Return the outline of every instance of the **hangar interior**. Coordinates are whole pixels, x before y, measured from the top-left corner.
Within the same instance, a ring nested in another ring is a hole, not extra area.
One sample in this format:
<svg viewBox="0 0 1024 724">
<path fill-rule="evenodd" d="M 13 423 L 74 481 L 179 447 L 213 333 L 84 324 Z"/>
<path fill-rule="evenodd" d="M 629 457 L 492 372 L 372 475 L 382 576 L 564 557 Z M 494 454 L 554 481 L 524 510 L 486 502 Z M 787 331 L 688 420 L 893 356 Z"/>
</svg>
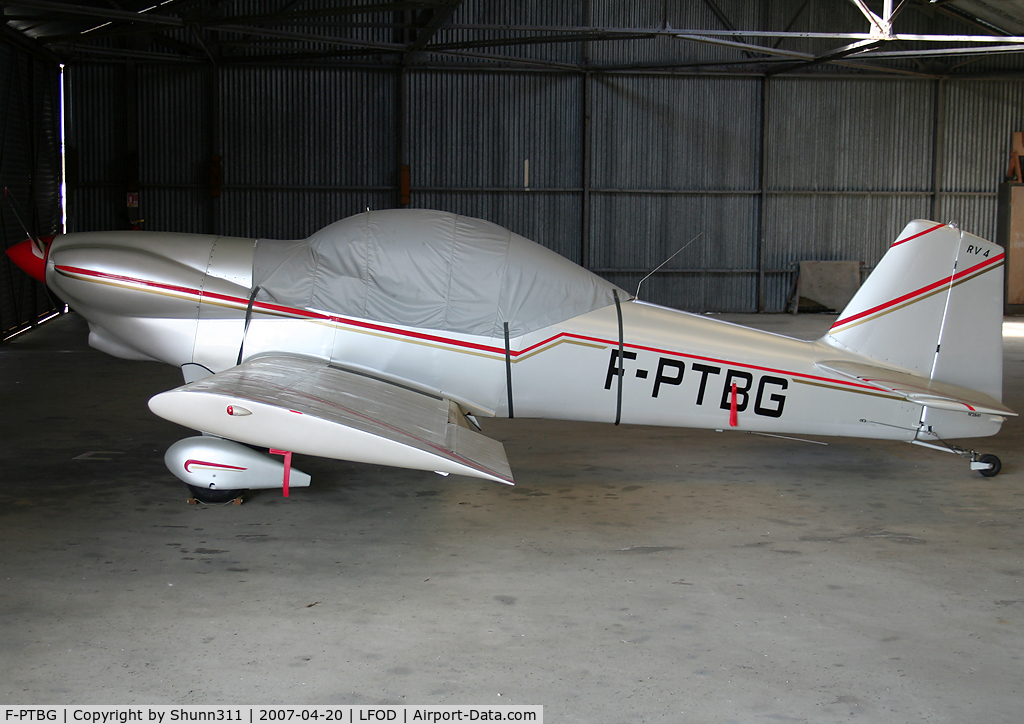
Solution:
<svg viewBox="0 0 1024 724">
<path fill-rule="evenodd" d="M 951 220 L 984 238 L 996 238 L 996 193 L 1009 161 L 1011 133 L 1021 122 L 1020 57 L 1008 43 L 857 40 L 873 28 L 863 10 L 850 0 L 746 2 L 435 2 L 366 4 L 335 2 L 141 2 L 117 4 L 6 3 L 7 141 L 24 135 L 28 158 L 5 163 L 6 183 L 45 234 L 61 223 L 54 206 L 60 176 L 57 63 L 64 63 L 67 202 L 69 231 L 127 228 L 139 218 L 144 229 L 299 239 L 335 220 L 371 208 L 434 208 L 484 218 L 512 229 L 627 288 L 700 233 L 701 237 L 648 282 L 649 301 L 693 311 L 782 312 L 799 260 L 857 260 L 869 271 L 909 218 Z M 1015 2 L 901 3 L 891 22 L 898 32 L 913 37 L 989 38 L 1023 33 Z M 3 208 L 6 244 L 24 237 L 9 208 Z M 34 167 L 29 177 L 15 162 Z"/>
<path fill-rule="evenodd" d="M 182 430 L 147 413 L 146 398 L 181 383 L 178 370 L 109 358 L 85 347 L 85 326 L 73 313 L 39 326 L 64 305 L 1 257 L 0 283 L 3 465 L 0 696 L 5 703 L 426 702 L 540 703 L 558 721 L 1016 721 L 1021 703 L 1024 580 L 1019 422 L 984 444 L 1005 461 L 999 478 L 977 478 L 957 459 L 895 443 L 834 440 L 827 446 L 742 435 L 524 420 L 488 420 L 487 432 L 505 443 L 519 482 L 515 488 L 375 466 L 308 460 L 314 487 L 287 501 L 264 491 L 240 507 L 184 507 L 159 457 Z M 1014 131 L 1024 130 L 1024 2 L 1011 1 L 683 0 L 553 2 L 274 0 L 4 1 L 0 143 L 5 248 L 32 234 L 132 228 L 289 239 L 369 208 L 434 208 L 486 219 L 536 241 L 626 289 L 683 248 L 645 283 L 645 300 L 810 339 L 823 334 L 834 316 L 753 315 L 785 310 L 799 261 L 857 261 L 867 275 L 908 220 L 928 217 L 994 240 Z M 1024 328 L 1010 318 L 1004 325 L 1005 403 L 1024 409 Z"/>
</svg>

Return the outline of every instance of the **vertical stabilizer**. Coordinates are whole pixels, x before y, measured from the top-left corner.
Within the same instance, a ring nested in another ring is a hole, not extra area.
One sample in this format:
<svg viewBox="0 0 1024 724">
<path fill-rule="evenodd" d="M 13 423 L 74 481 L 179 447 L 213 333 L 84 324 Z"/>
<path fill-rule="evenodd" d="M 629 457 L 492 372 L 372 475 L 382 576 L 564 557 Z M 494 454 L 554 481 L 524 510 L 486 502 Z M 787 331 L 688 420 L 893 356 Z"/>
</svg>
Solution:
<svg viewBox="0 0 1024 724">
<path fill-rule="evenodd" d="M 1002 338 L 1003 252 L 1001 247 L 948 225 L 917 219 L 908 224 L 823 339 L 827 344 L 847 349 L 932 380 L 954 384 L 1001 399 L 1002 379 Z"/>
</svg>

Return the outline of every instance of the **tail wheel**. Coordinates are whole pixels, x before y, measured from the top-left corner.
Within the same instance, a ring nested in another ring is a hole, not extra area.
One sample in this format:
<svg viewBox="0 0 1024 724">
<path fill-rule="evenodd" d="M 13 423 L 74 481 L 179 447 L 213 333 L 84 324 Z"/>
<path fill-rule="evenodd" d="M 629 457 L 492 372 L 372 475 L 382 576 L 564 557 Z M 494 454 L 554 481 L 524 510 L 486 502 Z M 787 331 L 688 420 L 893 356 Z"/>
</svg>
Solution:
<svg viewBox="0 0 1024 724">
<path fill-rule="evenodd" d="M 995 477 L 1001 470 L 1001 462 L 999 458 L 992 454 L 983 454 L 978 458 L 978 462 L 985 463 L 991 467 L 979 471 L 983 477 Z"/>
</svg>

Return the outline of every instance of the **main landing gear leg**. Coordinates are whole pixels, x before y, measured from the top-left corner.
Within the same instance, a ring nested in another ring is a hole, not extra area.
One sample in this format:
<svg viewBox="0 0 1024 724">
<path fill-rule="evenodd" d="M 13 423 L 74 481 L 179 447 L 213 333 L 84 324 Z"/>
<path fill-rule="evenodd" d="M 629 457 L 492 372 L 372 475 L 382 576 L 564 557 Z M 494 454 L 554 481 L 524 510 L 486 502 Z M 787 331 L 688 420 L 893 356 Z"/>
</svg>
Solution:
<svg viewBox="0 0 1024 724">
<path fill-rule="evenodd" d="M 943 445 L 933 444 L 916 439 L 911 441 L 914 444 L 957 455 L 970 461 L 971 470 L 978 471 L 983 477 L 995 477 L 1001 470 L 1001 460 L 993 454 L 981 454 L 973 450 L 960 447 L 942 441 Z"/>
</svg>

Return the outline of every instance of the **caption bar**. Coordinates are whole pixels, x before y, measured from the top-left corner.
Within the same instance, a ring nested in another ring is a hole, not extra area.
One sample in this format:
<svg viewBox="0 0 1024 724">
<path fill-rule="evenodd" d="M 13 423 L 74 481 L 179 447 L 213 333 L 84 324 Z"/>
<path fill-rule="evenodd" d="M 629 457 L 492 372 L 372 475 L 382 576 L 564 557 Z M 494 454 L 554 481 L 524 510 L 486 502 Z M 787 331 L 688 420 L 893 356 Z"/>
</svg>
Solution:
<svg viewBox="0 0 1024 724">
<path fill-rule="evenodd" d="M 336 722 L 343 724 L 392 722 L 396 724 L 419 723 L 438 724 L 444 722 L 528 722 L 532 724 L 543 724 L 543 705 L 517 705 L 337 706 L 176 706 L 169 705 L 137 706 L 94 706 L 9 706 L 3 708 L 1 724 L 55 723 L 60 724 L 128 724 L 132 723 L 161 724 L 200 722 L 217 722 L 247 724 L 294 722 Z"/>
</svg>

